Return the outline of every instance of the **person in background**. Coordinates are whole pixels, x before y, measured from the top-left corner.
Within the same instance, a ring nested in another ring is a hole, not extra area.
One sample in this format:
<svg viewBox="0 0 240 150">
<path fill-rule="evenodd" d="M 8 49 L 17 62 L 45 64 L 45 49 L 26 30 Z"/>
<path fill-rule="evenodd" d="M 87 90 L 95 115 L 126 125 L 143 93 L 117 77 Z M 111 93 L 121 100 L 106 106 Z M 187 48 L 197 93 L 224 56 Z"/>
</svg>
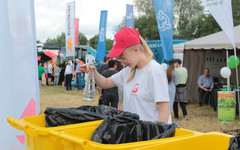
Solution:
<svg viewBox="0 0 240 150">
<path fill-rule="evenodd" d="M 65 74 L 64 72 L 66 79 L 66 88 L 67 92 L 68 90 L 72 90 L 71 81 L 72 81 L 73 73 L 73 67 L 72 62 L 73 61 L 69 60 L 67 66 L 66 64 Z"/>
<path fill-rule="evenodd" d="M 104 89 L 102 93 L 103 93 L 103 104 L 109 106 L 110 106 L 110 102 L 111 103 L 111 107 L 118 108 L 118 100 L 119 102 L 118 93 L 118 88 L 116 87 L 115 87 L 108 89 Z M 102 76 L 104 76 L 106 78 L 110 77 L 118 72 L 116 69 L 117 68 L 116 61 L 114 60 L 110 60 L 108 63 L 108 67 L 109 69 L 102 72 Z"/>
<path fill-rule="evenodd" d="M 106 89 L 112 88 L 117 86 L 122 90 L 124 95 L 123 104 L 124 111 L 129 111 L 129 112 L 138 114 L 141 120 L 146 121 L 157 122 L 172 123 L 169 118 L 170 112 L 169 101 L 168 86 L 166 74 L 163 69 L 159 63 L 152 59 L 153 54 L 152 52 L 144 40 L 135 29 L 126 27 L 122 29 L 116 33 L 112 48 L 110 52 L 107 56 L 113 58 L 117 57 L 126 64 L 126 68 L 108 78 L 106 78 L 100 74 L 95 70 L 94 73 L 94 77 L 96 82 L 101 88 Z M 89 72 L 89 64 L 80 66 L 82 72 Z"/>
<path fill-rule="evenodd" d="M 78 90 L 82 90 L 81 79 L 81 70 L 80 72 L 79 68 L 81 65 L 80 61 L 78 60 L 80 59 L 76 59 L 76 81 Z"/>
<path fill-rule="evenodd" d="M 187 91 L 186 84 L 188 76 L 188 73 L 186 68 L 181 66 L 181 60 L 179 59 L 175 59 L 175 64 L 174 62 L 175 68 L 175 70 L 177 74 L 178 84 L 176 87 L 176 91 L 174 105 L 173 104 L 174 110 L 174 114 L 176 119 L 179 119 L 178 112 L 178 104 L 179 102 L 182 110 L 183 116 L 185 120 L 188 120 L 186 105 L 188 101 L 187 95 Z"/>
<path fill-rule="evenodd" d="M 49 87 L 51 85 L 52 77 L 52 61 L 49 61 L 48 64 L 47 68 L 48 76 L 48 81 L 47 79 L 48 82 Z"/>
<path fill-rule="evenodd" d="M 175 100 L 176 86 L 178 83 L 176 70 L 175 72 L 174 61 L 175 60 L 170 60 L 169 63 L 169 65 L 166 71 L 167 75 L 168 83 L 168 89 L 170 100 L 170 113 L 172 112 L 174 100 Z"/>
<path fill-rule="evenodd" d="M 41 87 L 42 81 L 42 76 L 45 72 L 45 70 L 43 66 L 42 67 L 42 63 L 39 63 L 38 70 L 39 83 L 39 87 Z"/>
<path fill-rule="evenodd" d="M 209 75 L 209 71 L 210 72 L 208 68 L 205 68 L 204 70 L 204 74 L 199 77 L 198 79 L 199 95 L 199 105 L 201 108 L 204 101 L 207 102 L 207 101 L 209 98 L 209 94 L 211 93 L 214 86 L 213 77 Z M 204 95 L 206 95 L 205 98 L 205 100 L 203 99 L 204 97 Z"/>
<path fill-rule="evenodd" d="M 108 69 L 108 63 L 110 59 L 111 58 L 107 58 L 105 55 L 104 60 L 104 64 L 99 67 L 98 68 L 97 70 L 99 74 L 102 74 L 102 72 Z M 97 88 L 100 96 L 99 99 L 98 105 L 102 105 L 103 103 L 103 95 L 102 90 L 103 92 L 102 87 L 101 89 L 98 85 Z"/>
<path fill-rule="evenodd" d="M 45 76 L 46 81 L 46 85 L 48 85 L 48 71 L 47 66 L 48 68 L 47 63 L 44 63 Z"/>
<path fill-rule="evenodd" d="M 58 85 L 59 81 L 60 72 L 61 70 L 59 66 L 58 68 L 57 64 L 54 68 L 54 85 Z"/>
</svg>

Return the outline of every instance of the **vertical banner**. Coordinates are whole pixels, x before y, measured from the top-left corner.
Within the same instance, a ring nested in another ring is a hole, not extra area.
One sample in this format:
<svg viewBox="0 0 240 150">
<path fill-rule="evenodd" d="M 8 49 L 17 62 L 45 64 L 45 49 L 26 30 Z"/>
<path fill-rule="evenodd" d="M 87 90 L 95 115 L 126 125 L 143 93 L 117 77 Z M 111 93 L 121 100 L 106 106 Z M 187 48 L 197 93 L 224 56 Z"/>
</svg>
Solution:
<svg viewBox="0 0 240 150">
<path fill-rule="evenodd" d="M 235 92 L 233 91 L 218 91 L 218 117 L 219 121 L 228 122 L 233 122 L 235 119 L 235 109 L 236 105 L 235 100 Z"/>
<path fill-rule="evenodd" d="M 75 45 L 78 45 L 78 38 L 79 24 L 79 18 L 75 18 Z"/>
<path fill-rule="evenodd" d="M 171 59 L 173 58 L 173 0 L 153 0 L 154 4 L 156 17 L 159 31 L 160 38 L 162 43 L 163 53 L 163 58 L 164 56 L 163 62 L 167 62 Z"/>
<path fill-rule="evenodd" d="M 208 9 L 219 25 L 225 33 L 231 42 L 235 50 L 234 28 L 233 25 L 232 4 L 232 0 L 202 0 L 205 7 L 206 8 Z"/>
<path fill-rule="evenodd" d="M 39 114 L 40 110 L 39 95 L 39 84 L 38 75 L 37 54 L 36 35 L 35 22 L 34 1 L 30 0 L 21 1 L 9 0 L 0 0 L 0 21 L 1 19 L 0 28 L 0 67 L 2 71 L 0 81 L 1 84 L 0 89 L 0 144 L 1 150 L 25 150 L 25 143 L 24 132 L 16 129 L 10 126 L 7 121 L 7 117 L 11 116 L 17 119 L 21 119 L 25 117 L 34 115 Z"/>
<path fill-rule="evenodd" d="M 133 11 L 133 5 L 126 4 L 126 16 L 125 21 L 126 27 L 129 27 L 134 28 L 134 24 Z"/>
<path fill-rule="evenodd" d="M 103 11 L 101 11 L 100 23 L 99 30 L 98 40 L 97 51 L 96 60 L 103 63 L 103 59 L 105 55 L 106 43 L 106 36 L 107 20 L 107 11 L 105 10 Z"/>
<path fill-rule="evenodd" d="M 75 41 L 75 1 L 73 1 L 66 4 L 66 25 L 65 23 L 66 31 L 66 37 L 65 35 L 66 41 L 66 56 L 74 56 L 75 48 L 75 43 L 74 45 Z"/>
</svg>

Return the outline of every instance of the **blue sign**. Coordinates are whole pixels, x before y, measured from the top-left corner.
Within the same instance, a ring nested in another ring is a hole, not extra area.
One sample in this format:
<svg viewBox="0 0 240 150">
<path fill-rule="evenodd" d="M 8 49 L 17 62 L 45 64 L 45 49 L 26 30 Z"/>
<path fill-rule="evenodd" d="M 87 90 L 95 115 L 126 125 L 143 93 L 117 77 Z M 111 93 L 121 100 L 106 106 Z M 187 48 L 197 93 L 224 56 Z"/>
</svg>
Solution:
<svg viewBox="0 0 240 150">
<path fill-rule="evenodd" d="M 106 36 L 107 20 L 107 11 L 101 11 L 101 15 L 100 22 L 99 31 L 98 40 L 97 51 L 96 60 L 100 62 L 103 62 L 103 59 L 105 55 L 106 41 Z"/>
<path fill-rule="evenodd" d="M 154 59 L 159 63 L 166 63 L 168 62 L 164 61 L 163 50 L 161 40 L 155 40 L 151 41 L 147 41 L 146 40 L 147 44 L 152 51 L 153 53 L 153 59 Z M 173 44 L 177 44 L 182 43 L 188 41 L 186 40 L 173 40 Z"/>
<path fill-rule="evenodd" d="M 127 4 L 126 7 L 126 16 L 125 21 L 126 27 L 134 28 L 134 24 L 133 13 L 133 5 L 131 5 Z"/>
<path fill-rule="evenodd" d="M 162 42 L 163 56 L 163 62 L 167 62 L 172 59 L 173 59 L 173 20 L 173 0 L 153 0 L 155 9 L 155 13 L 157 21 L 159 32 L 160 38 Z"/>
</svg>

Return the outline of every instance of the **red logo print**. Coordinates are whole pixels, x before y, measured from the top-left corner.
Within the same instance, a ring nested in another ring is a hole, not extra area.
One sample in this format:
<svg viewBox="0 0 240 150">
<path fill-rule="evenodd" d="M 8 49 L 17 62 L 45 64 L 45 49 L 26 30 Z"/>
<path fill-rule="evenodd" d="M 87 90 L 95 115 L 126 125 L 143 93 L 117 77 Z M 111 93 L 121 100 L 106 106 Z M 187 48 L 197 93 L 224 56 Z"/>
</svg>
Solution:
<svg viewBox="0 0 240 150">
<path fill-rule="evenodd" d="M 137 93 L 139 84 L 138 83 L 136 84 L 135 85 L 132 89 L 132 93 Z"/>
</svg>

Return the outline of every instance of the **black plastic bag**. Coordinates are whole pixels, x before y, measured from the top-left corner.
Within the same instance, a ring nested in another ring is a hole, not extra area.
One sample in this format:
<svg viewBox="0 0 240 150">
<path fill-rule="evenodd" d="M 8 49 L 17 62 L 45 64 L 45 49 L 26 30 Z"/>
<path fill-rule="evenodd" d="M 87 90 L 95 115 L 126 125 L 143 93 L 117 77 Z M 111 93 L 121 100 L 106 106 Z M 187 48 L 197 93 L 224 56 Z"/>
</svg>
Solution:
<svg viewBox="0 0 240 150">
<path fill-rule="evenodd" d="M 133 142 L 144 141 L 165 138 L 174 136 L 175 130 L 178 126 L 175 124 L 165 124 L 161 122 L 149 122 L 133 119 L 129 116 L 121 115 L 120 114 L 113 117 L 109 117 L 105 118 L 103 122 L 99 125 L 93 133 L 91 138 L 91 142 L 92 141 L 104 144 L 117 144 Z"/>
<path fill-rule="evenodd" d="M 83 106 L 75 108 L 58 108 L 48 107 L 45 111 L 45 119 L 48 127 L 53 127 L 72 124 L 79 123 L 81 123 L 90 121 L 94 121 L 103 119 L 109 116 L 113 116 L 112 117 L 119 114 L 124 115 L 128 115 L 132 113 L 130 113 L 121 111 L 112 107 L 110 107 L 103 105 L 99 105 L 101 106 Z M 138 115 L 132 115 L 132 119 L 137 119 L 138 121 Z"/>
<path fill-rule="evenodd" d="M 238 134 L 234 137 L 230 138 L 230 142 L 228 150 L 240 150 L 240 134 Z"/>
</svg>

